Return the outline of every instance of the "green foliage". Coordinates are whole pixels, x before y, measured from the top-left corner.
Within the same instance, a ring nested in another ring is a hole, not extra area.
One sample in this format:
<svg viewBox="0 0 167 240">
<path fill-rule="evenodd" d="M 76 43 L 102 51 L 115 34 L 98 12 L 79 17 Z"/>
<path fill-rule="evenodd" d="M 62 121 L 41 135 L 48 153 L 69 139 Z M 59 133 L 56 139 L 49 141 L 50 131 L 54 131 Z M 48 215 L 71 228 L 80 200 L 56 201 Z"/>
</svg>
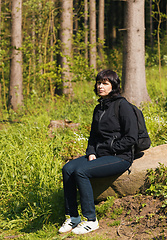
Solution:
<svg viewBox="0 0 167 240">
<path fill-rule="evenodd" d="M 167 166 L 164 166 L 164 164 L 159 163 L 159 167 L 158 167 L 154 170 L 152 169 L 148 170 L 147 176 L 147 180 L 149 184 L 149 187 L 146 191 L 146 193 L 162 199 L 162 207 L 165 208 L 167 207 Z"/>
<path fill-rule="evenodd" d="M 120 220 L 116 220 L 112 223 L 108 225 L 112 227 L 113 226 L 119 226 L 121 222 Z"/>
<path fill-rule="evenodd" d="M 122 73 L 123 57 L 123 49 L 119 47 L 120 48 L 113 48 L 110 53 L 109 58 L 109 62 L 112 69 L 113 70 L 117 72 L 120 79 L 122 78 Z"/>
<path fill-rule="evenodd" d="M 0 110 L 0 114 L 2 121 L 0 123 L 0 192 L 1 199 L 0 204 L 0 217 L 1 221 L 0 226 L 1 229 L 20 229 L 25 232 L 29 232 L 33 229 L 43 229 L 46 225 L 46 234 L 49 234 L 49 223 L 52 227 L 52 233 L 57 236 L 57 232 L 58 226 L 64 221 L 64 210 L 61 168 L 66 161 L 84 153 L 87 145 L 87 140 L 89 135 L 92 118 L 93 109 L 97 103 L 97 97 L 93 92 L 94 82 L 85 80 L 73 82 L 74 96 L 67 98 L 64 96 L 56 96 L 52 99 L 50 95 L 43 96 L 32 90 L 25 102 L 23 107 L 16 112 L 12 111 Z M 146 121 L 147 126 L 152 142 L 152 146 L 167 143 L 166 135 L 167 125 L 166 127 L 167 117 L 166 112 L 167 102 L 165 97 L 158 97 L 159 87 L 155 87 L 154 74 L 151 79 L 147 78 L 149 93 L 152 99 L 152 103 L 142 104 L 143 111 Z M 96 209 L 98 218 L 101 218 L 108 214 L 112 219 L 116 219 L 122 212 L 122 208 L 116 209 L 112 208 L 115 199 L 112 197 L 102 204 L 97 204 Z M 80 124 L 76 129 L 64 128 L 66 129 L 56 129 L 50 134 L 48 130 L 48 126 L 51 120 L 62 120 L 67 119 Z M 44 230 L 36 234 L 42 235 Z M 152 74 L 157 72 L 152 69 Z M 151 91 L 155 91 L 154 95 Z M 55 224 L 55 227 L 51 224 Z"/>
<path fill-rule="evenodd" d="M 101 203 L 101 204 L 96 206 L 96 211 L 99 218 L 102 218 L 107 215 L 105 214 L 108 213 L 111 211 L 111 207 L 112 207 L 114 203 L 114 199 L 116 198 L 113 197 L 108 197 L 106 201 Z"/>
<path fill-rule="evenodd" d="M 35 226 L 36 228 L 50 222 L 60 224 L 64 218 L 64 205 L 62 185 L 62 178 L 61 169 L 66 160 L 85 153 L 88 135 L 89 135 L 93 109 L 96 103 L 96 98 L 93 92 L 93 85 L 91 81 L 88 88 L 82 81 L 79 90 L 78 85 L 74 84 L 74 91 L 76 88 L 76 97 L 69 99 L 64 96 L 60 97 L 55 97 L 54 101 L 49 97 L 42 98 L 35 94 L 31 95 L 31 98 L 26 100 L 25 104 L 17 113 L 11 110 L 9 112 L 3 111 L 2 116 L 3 122 L 0 122 L 0 129 L 1 133 L 0 138 L 0 194 L 1 198 L 0 205 L 0 216 L 1 220 L 0 228 L 10 229 L 17 228 L 25 229 L 28 231 Z M 68 119 L 76 123 L 81 123 L 77 129 L 64 128 L 66 129 L 55 129 L 52 133 L 52 138 L 49 133 L 48 127 L 50 120 L 56 120 L 58 119 Z"/>
<path fill-rule="evenodd" d="M 145 61 L 146 67 L 150 67 L 157 68 L 159 65 L 159 57 L 157 53 L 158 49 L 158 44 L 156 40 L 154 42 L 154 48 L 152 52 L 152 49 L 148 46 L 146 46 L 145 59 Z M 167 52 L 167 36 L 166 34 L 162 34 L 162 36 L 160 40 L 161 41 L 160 44 L 160 57 L 162 66 L 166 66 L 167 62 L 166 60 Z"/>
<path fill-rule="evenodd" d="M 159 145 L 167 143 L 167 139 L 166 135 L 167 131 L 167 122 L 166 103 L 166 98 L 162 98 L 164 97 L 160 98 L 157 98 L 150 103 L 144 104 L 143 107 L 143 112 L 145 119 L 146 124 L 148 132 L 152 142 L 151 146 L 153 147 Z"/>
<path fill-rule="evenodd" d="M 111 219 L 117 219 L 118 216 L 122 214 L 123 208 L 121 207 L 117 208 L 114 208 L 111 213 Z"/>
<path fill-rule="evenodd" d="M 72 59 L 69 59 L 69 62 L 70 70 L 72 74 L 72 81 L 76 82 L 79 81 L 92 81 L 92 79 L 94 79 L 97 72 L 92 68 L 89 67 L 89 64 L 88 59 L 85 58 L 86 49 L 88 48 L 89 42 L 87 45 L 84 43 L 84 39 L 85 31 L 78 30 L 75 36 L 73 36 L 73 55 Z"/>
<path fill-rule="evenodd" d="M 146 46 L 145 59 L 145 63 L 146 67 L 157 67 L 159 63 L 158 60 L 159 60 L 158 58 L 158 54 L 156 53 L 157 49 L 157 45 L 155 42 L 154 49 L 153 53 L 152 50 L 149 46 Z"/>
<path fill-rule="evenodd" d="M 99 219 L 100 217 L 100 219 L 106 216 L 116 220 L 122 213 L 123 209 L 122 207 L 116 208 L 113 206 L 114 204 L 115 197 L 111 196 L 113 197 L 108 197 L 106 201 L 103 202 L 98 205 L 96 205 L 96 212 Z M 119 221 L 118 220 L 115 224 L 115 225 L 119 225 Z"/>
</svg>

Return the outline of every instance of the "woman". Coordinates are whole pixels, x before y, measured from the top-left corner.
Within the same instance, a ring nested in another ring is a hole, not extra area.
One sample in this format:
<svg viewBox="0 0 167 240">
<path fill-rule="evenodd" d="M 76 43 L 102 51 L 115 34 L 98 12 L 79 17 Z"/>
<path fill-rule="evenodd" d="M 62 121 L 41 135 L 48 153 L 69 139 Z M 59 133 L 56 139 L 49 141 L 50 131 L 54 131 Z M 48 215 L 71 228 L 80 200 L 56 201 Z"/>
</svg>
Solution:
<svg viewBox="0 0 167 240">
<path fill-rule="evenodd" d="M 78 158 L 67 163 L 63 168 L 63 180 L 64 188 L 65 206 L 66 220 L 58 231 L 61 233 L 71 231 L 76 234 L 82 234 L 90 232 L 99 228 L 98 221 L 95 214 L 95 207 L 92 187 L 90 182 L 90 178 L 95 178 L 111 176 L 113 175 L 122 173 L 129 169 L 132 163 L 132 147 L 137 141 L 137 120 L 132 108 L 128 102 L 124 99 L 120 102 L 119 113 L 119 122 L 116 118 L 114 108 L 115 100 L 120 98 L 120 81 L 118 76 L 114 71 L 108 70 L 103 70 L 96 76 L 95 93 L 100 97 L 99 104 L 94 108 L 93 118 L 90 135 L 86 152 L 86 156 Z M 77 208 L 77 186 L 79 190 L 82 213 L 84 217 L 84 221 L 81 221 Z"/>
</svg>

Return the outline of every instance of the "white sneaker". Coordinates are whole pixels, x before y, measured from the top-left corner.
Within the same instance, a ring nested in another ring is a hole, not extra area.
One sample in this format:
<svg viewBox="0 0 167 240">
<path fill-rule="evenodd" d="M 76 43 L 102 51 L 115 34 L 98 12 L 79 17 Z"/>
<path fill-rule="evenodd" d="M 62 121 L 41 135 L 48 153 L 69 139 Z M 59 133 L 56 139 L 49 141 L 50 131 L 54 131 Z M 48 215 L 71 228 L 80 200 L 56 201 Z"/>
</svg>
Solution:
<svg viewBox="0 0 167 240">
<path fill-rule="evenodd" d="M 73 229 L 72 232 L 76 234 L 83 234 L 88 233 L 95 230 L 99 228 L 98 220 L 96 218 L 96 221 L 82 221 L 82 222 L 78 224 L 78 226 Z"/>
<path fill-rule="evenodd" d="M 81 221 L 81 220 L 80 216 L 76 217 L 71 217 L 68 215 L 66 215 L 66 219 L 65 221 L 59 230 L 59 233 L 64 233 L 70 231 L 78 225 Z"/>
</svg>

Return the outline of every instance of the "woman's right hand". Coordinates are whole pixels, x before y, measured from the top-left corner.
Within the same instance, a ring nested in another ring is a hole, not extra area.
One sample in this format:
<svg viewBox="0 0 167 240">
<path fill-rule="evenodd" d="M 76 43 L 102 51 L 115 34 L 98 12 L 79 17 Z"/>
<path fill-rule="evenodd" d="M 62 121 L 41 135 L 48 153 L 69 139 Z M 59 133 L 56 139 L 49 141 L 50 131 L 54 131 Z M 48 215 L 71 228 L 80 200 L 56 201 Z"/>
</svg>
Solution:
<svg viewBox="0 0 167 240">
<path fill-rule="evenodd" d="M 92 155 L 89 155 L 88 160 L 91 161 L 96 159 L 96 156 L 94 154 L 90 154 Z"/>
</svg>

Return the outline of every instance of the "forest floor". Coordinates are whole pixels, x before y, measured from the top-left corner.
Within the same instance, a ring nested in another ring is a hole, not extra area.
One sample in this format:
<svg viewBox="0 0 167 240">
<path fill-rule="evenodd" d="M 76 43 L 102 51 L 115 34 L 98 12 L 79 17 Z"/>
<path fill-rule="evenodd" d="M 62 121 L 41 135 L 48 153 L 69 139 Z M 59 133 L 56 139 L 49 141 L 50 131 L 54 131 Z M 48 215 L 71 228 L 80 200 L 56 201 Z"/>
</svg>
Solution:
<svg viewBox="0 0 167 240">
<path fill-rule="evenodd" d="M 99 229 L 93 232 L 86 234 L 87 239 L 98 239 L 129 240 L 143 240 L 147 239 L 158 240 L 163 240 L 167 239 L 167 220 L 164 212 L 161 207 L 162 203 L 160 199 L 155 199 L 151 196 L 138 195 L 140 196 L 129 196 L 121 198 L 116 199 L 113 206 L 107 211 L 106 216 L 99 220 Z M 64 239 L 82 239 L 77 236 L 71 235 Z M 113 212 L 115 212 L 115 219 L 113 213 Z"/>
<path fill-rule="evenodd" d="M 155 199 L 151 196 L 141 195 L 134 196 L 129 196 L 115 199 L 113 205 L 107 209 L 107 211 L 103 217 L 99 221 L 99 229 L 93 232 L 87 234 L 81 235 L 75 235 L 71 233 L 59 234 L 55 232 L 50 236 L 48 230 L 44 238 L 42 236 L 36 235 L 36 236 L 26 233 L 11 232 L 11 234 L 1 232 L 0 239 L 31 239 L 40 239 L 57 240 L 68 239 L 90 240 L 88 239 L 97 240 L 109 239 L 116 240 L 167 240 L 167 224 L 166 213 L 162 207 L 162 203 L 160 199 Z M 101 202 L 100 204 L 105 204 L 105 202 Z"/>
</svg>

